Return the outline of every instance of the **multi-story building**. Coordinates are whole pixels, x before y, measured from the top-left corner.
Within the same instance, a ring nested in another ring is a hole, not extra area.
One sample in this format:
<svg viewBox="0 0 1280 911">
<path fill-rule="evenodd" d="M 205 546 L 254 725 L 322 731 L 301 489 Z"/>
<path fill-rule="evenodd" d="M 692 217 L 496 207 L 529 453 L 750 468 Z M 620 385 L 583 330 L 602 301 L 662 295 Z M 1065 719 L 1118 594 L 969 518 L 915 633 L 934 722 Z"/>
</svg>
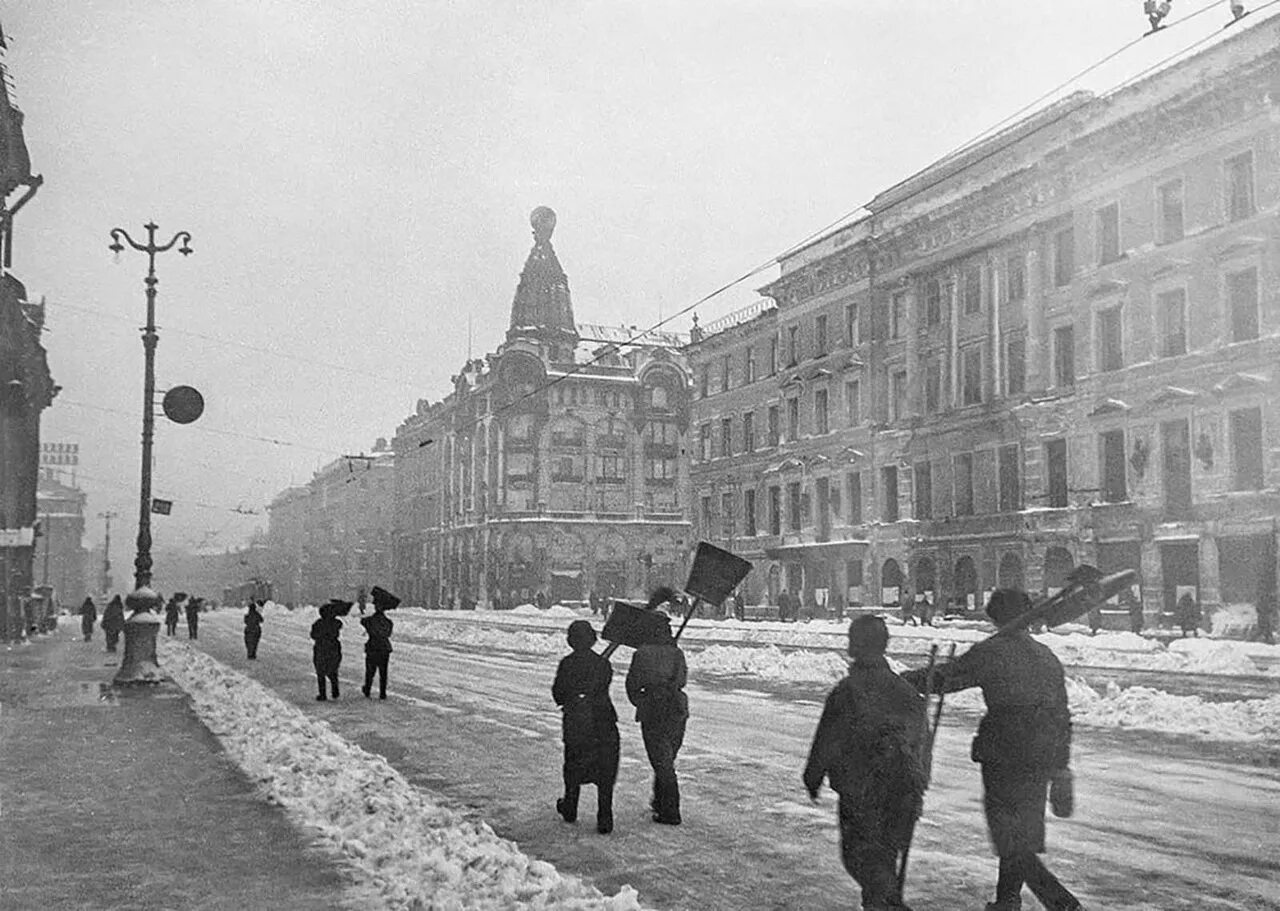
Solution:
<svg viewBox="0 0 1280 911">
<path fill-rule="evenodd" d="M 777 308 L 705 336 L 688 351 L 700 387 L 692 419 L 708 442 L 694 449 L 693 483 L 702 534 L 765 558 L 755 574 L 774 596 L 781 584 L 813 601 L 837 591 L 854 604 L 894 603 L 906 590 L 976 605 L 997 585 L 1052 591 L 1078 563 L 1139 570 L 1144 608 L 1154 616 L 1190 589 L 1206 607 L 1253 603 L 1275 584 L 1275 520 L 1279 507 L 1280 308 L 1277 291 L 1280 162 L 1277 25 L 1265 22 L 1141 81 L 1099 98 L 1081 92 L 888 188 L 866 207 L 868 214 L 784 258 L 779 277 L 761 290 Z M 761 348 L 777 351 L 777 372 L 758 369 Z"/>
<path fill-rule="evenodd" d="M 423 401 L 398 429 L 392 445 L 396 454 L 395 579 L 405 594 L 421 603 L 522 602 L 541 594 L 553 600 L 583 600 L 591 593 L 634 596 L 658 581 L 683 583 L 692 542 L 688 520 L 688 466 L 684 454 L 689 412 L 688 380 L 680 335 L 575 323 L 568 281 L 550 241 L 556 214 L 542 206 L 531 215 L 535 241 L 516 288 L 506 340 L 486 358 L 469 360 L 453 379 L 453 390 L 440 402 Z"/>
<path fill-rule="evenodd" d="M 307 529 L 310 517 L 311 489 L 306 486 L 294 486 L 281 491 L 268 506 L 268 527 L 266 535 L 265 577 L 272 584 L 273 598 L 282 604 L 303 604 L 303 569 Z"/>
<path fill-rule="evenodd" d="M 58 603 L 65 607 L 77 608 L 90 591 L 88 569 L 89 554 L 83 543 L 86 526 L 84 510 L 87 497 L 83 491 L 60 480 L 54 469 L 46 468 L 39 479 L 37 491 L 37 515 L 41 535 L 35 541 L 35 578 L 37 585 L 51 588 Z"/>
</svg>

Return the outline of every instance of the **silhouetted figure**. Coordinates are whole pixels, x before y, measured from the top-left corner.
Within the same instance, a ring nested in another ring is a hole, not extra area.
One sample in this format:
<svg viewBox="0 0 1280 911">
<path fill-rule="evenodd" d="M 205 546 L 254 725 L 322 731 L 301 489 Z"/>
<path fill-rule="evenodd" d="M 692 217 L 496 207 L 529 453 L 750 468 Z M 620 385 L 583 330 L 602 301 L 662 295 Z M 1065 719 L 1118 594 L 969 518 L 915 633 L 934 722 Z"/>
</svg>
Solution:
<svg viewBox="0 0 1280 911">
<path fill-rule="evenodd" d="M 87 597 L 83 603 L 79 612 L 81 619 L 81 629 L 85 643 L 91 640 L 95 623 L 97 619 L 97 610 L 92 598 Z"/>
<path fill-rule="evenodd" d="M 992 843 L 1000 860 L 995 902 L 987 903 L 987 911 L 1019 911 L 1024 883 L 1045 907 L 1054 911 L 1078 911 L 1080 903 L 1044 866 L 1037 856 L 1045 851 L 1045 803 L 1052 781 L 1055 814 L 1070 815 L 1070 749 L 1071 725 L 1062 665 L 1050 649 L 1034 639 L 1026 629 L 996 634 L 973 645 L 966 653 L 934 670 L 933 692 L 946 693 L 976 686 L 982 689 L 987 710 L 971 748 L 971 759 L 981 764 L 986 819 Z M 1029 597 L 1018 589 L 997 589 L 990 597 L 985 611 L 998 628 L 1032 607 Z M 905 672 L 902 677 L 923 692 L 926 686 L 927 668 Z"/>
<path fill-rule="evenodd" d="M 176 631 L 180 616 L 181 610 L 176 595 L 167 601 L 165 609 L 165 619 L 166 635 L 171 636 L 176 635 Z"/>
<path fill-rule="evenodd" d="M 899 854 L 909 846 L 915 822 L 921 812 L 927 780 L 925 769 L 928 734 L 925 702 L 912 685 L 893 673 L 884 656 L 890 633 L 880 617 L 864 616 L 850 622 L 848 652 L 853 660 L 848 674 L 828 695 L 802 778 L 812 800 L 816 801 L 825 777 L 839 796 L 838 811 L 842 862 L 861 888 L 863 909 L 910 909 L 903 903 L 897 872 Z"/>
<path fill-rule="evenodd" d="M 244 641 L 248 660 L 256 660 L 258 647 L 262 634 L 263 615 L 261 614 L 257 603 L 249 601 L 244 619 Z"/>
<path fill-rule="evenodd" d="M 1102 626 L 1102 611 L 1100 605 L 1096 605 L 1088 611 L 1087 616 L 1088 623 L 1091 635 L 1096 635 Z"/>
<path fill-rule="evenodd" d="M 198 598 L 192 597 L 186 602 L 185 609 L 188 633 L 188 639 L 193 640 L 198 639 L 199 616 L 202 600 Z"/>
<path fill-rule="evenodd" d="M 1126 609 L 1128 613 L 1130 631 L 1135 634 L 1140 634 L 1144 627 L 1144 617 L 1142 603 L 1130 590 L 1126 590 L 1120 597 L 1120 602 Z"/>
<path fill-rule="evenodd" d="M 334 600 L 318 608 L 319 619 L 314 622 L 310 631 L 310 636 L 313 640 L 313 665 L 316 671 L 318 690 L 317 701 L 327 701 L 326 682 L 327 680 L 334 700 L 339 697 L 338 673 L 342 657 L 341 644 L 339 636 L 343 623 L 336 618 L 339 612 L 345 613 L 350 611 L 351 603 Z"/>
<path fill-rule="evenodd" d="M 371 592 L 375 611 L 370 617 L 362 617 L 360 621 L 368 636 L 365 646 L 365 672 L 362 693 L 368 699 L 371 695 L 372 682 L 376 671 L 379 681 L 379 699 L 386 700 L 388 663 L 392 648 L 390 640 L 394 625 L 385 612 L 398 606 L 401 599 L 375 585 Z"/>
<path fill-rule="evenodd" d="M 671 632 L 669 622 L 660 627 L 653 640 L 637 648 L 632 659 L 626 682 L 627 697 L 636 708 L 636 719 L 641 725 L 642 738 L 654 773 L 652 806 L 654 822 L 679 826 L 681 822 L 680 798 L 675 761 L 683 742 L 688 715 L 688 701 L 684 690 L 687 680 L 687 663 Z M 654 592 L 647 603 L 650 609 L 675 601 L 676 595 L 671 589 L 663 587 Z"/>
<path fill-rule="evenodd" d="M 1162 23 L 1171 10 L 1171 0 L 1144 0 L 1144 13 L 1147 17 L 1153 31 L 1163 28 Z"/>
<path fill-rule="evenodd" d="M 612 797 L 619 765 L 620 745 L 616 713 L 609 694 L 612 670 L 609 660 L 592 650 L 598 636 L 586 620 L 575 620 L 568 626 L 567 641 L 573 652 L 561 659 L 552 688 L 553 699 L 562 709 L 564 796 L 556 801 L 556 809 L 567 822 L 576 822 L 581 785 L 594 783 L 597 788 L 597 832 L 607 834 L 613 830 Z"/>
<path fill-rule="evenodd" d="M 1201 610 L 1198 600 L 1188 592 L 1184 592 L 1179 598 L 1176 604 L 1176 611 L 1178 623 L 1185 638 L 1191 632 L 1198 638 L 1200 625 L 1202 618 Z"/>
<path fill-rule="evenodd" d="M 124 629 L 125 617 L 123 603 L 120 596 L 116 595 L 109 602 L 103 613 L 101 624 L 106 640 L 106 648 L 108 652 L 116 652 L 120 635 Z"/>
</svg>

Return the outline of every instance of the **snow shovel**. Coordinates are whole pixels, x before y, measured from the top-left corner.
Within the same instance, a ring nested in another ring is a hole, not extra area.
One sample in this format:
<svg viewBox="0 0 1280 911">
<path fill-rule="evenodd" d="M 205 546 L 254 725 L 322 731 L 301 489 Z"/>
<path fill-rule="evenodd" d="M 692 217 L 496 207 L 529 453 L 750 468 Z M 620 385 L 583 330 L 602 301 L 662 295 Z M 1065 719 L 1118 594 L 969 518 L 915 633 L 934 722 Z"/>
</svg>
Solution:
<svg viewBox="0 0 1280 911">
<path fill-rule="evenodd" d="M 932 720 L 929 726 L 922 763 L 924 768 L 926 786 L 931 781 L 932 758 L 936 736 L 940 723 L 945 693 L 939 693 Z M 914 833 L 915 822 L 913 819 L 907 843 L 903 850 L 898 871 L 897 883 L 900 896 L 904 886 L 910 848 Z M 925 693 L 926 705 L 932 692 L 934 675 L 938 650 L 938 643 L 933 643 L 930 649 L 929 660 L 926 671 L 926 684 Z M 951 643 L 949 649 L 947 659 L 949 663 L 955 656 L 956 643 Z"/>
<path fill-rule="evenodd" d="M 1067 586 L 1054 595 L 1042 601 L 998 628 L 995 635 L 1016 631 L 1041 623 L 1048 627 L 1056 626 L 1073 620 L 1085 614 L 1091 609 L 1136 583 L 1138 578 L 1136 570 L 1125 570 L 1105 576 L 1093 566 L 1082 564 L 1070 573 Z"/>
</svg>

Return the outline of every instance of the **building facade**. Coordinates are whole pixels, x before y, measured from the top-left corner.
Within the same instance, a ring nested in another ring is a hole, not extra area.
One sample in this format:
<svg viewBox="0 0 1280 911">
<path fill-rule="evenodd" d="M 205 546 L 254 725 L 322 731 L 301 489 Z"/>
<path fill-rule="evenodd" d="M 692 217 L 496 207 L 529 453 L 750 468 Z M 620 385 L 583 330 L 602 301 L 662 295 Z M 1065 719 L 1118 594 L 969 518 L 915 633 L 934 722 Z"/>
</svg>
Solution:
<svg viewBox="0 0 1280 911">
<path fill-rule="evenodd" d="M 709 441 L 694 450 L 693 482 L 702 533 L 727 544 L 726 529 L 755 529 L 736 549 L 765 557 L 756 584 L 773 597 L 781 585 L 818 604 L 838 593 L 849 603 L 892 604 L 914 592 L 976 608 L 996 586 L 1017 585 L 1036 593 L 1057 589 L 1075 564 L 1140 571 L 1140 595 L 1149 617 L 1171 610 L 1180 593 L 1191 590 L 1207 609 L 1239 604 L 1246 613 L 1275 583 L 1280 365 L 1277 210 L 1280 205 L 1280 99 L 1274 91 L 1277 27 L 1267 23 L 1106 97 L 1077 94 L 877 195 L 863 218 L 787 256 L 779 278 L 763 289 L 777 315 L 738 320 L 692 345 L 688 353 L 700 386 L 692 420 Z M 758 370 L 761 348 L 777 352 L 777 371 Z"/>
<path fill-rule="evenodd" d="M 461 606 L 476 602 L 513 604 L 535 600 L 539 593 L 553 601 L 583 601 L 591 594 L 633 596 L 660 582 L 683 583 L 693 542 L 687 515 L 689 474 L 684 452 L 688 430 L 689 384 L 682 347 L 687 340 L 673 333 L 638 334 L 634 328 L 579 325 L 574 320 L 568 281 L 550 241 L 556 215 L 542 206 L 531 217 L 535 239 L 515 293 L 509 330 L 497 351 L 466 363 L 442 402 L 421 401 L 395 434 L 396 496 L 395 544 L 397 585 L 416 603 Z"/>
<path fill-rule="evenodd" d="M 60 480 L 55 472 L 46 468 L 39 479 L 37 491 L 37 517 L 41 534 L 35 541 L 35 582 L 38 587 L 51 589 L 58 603 L 65 607 L 78 607 L 91 592 L 89 573 L 89 552 L 84 546 L 86 493 Z"/>
</svg>

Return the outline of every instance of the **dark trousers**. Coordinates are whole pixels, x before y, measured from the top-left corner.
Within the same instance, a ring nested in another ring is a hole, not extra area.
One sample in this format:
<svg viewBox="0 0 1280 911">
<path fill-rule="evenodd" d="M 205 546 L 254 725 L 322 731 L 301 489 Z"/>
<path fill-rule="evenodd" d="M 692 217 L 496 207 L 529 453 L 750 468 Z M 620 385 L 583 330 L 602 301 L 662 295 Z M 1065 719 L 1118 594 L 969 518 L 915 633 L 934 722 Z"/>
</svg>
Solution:
<svg viewBox="0 0 1280 911">
<path fill-rule="evenodd" d="M 325 685 L 327 679 L 333 698 L 339 698 L 338 672 L 340 665 L 340 661 L 320 662 L 314 662 L 318 687 L 318 699 L 323 700 L 327 697 Z"/>
<path fill-rule="evenodd" d="M 362 691 L 365 696 L 369 696 L 376 671 L 379 681 L 379 697 L 385 699 L 387 687 L 387 677 L 389 653 L 383 652 L 365 652 L 365 673 Z"/>
<path fill-rule="evenodd" d="M 1045 908 L 1051 911 L 1070 911 L 1079 907 L 1077 899 L 1043 864 L 1034 853 L 1027 852 L 1000 858 L 996 897 L 998 902 L 1008 902 L 1013 905 L 1020 897 L 1022 886 L 1026 885 Z"/>
<path fill-rule="evenodd" d="M 844 867 L 859 885 L 864 909 L 901 906 L 901 897 L 897 881 L 898 850 L 890 843 L 889 833 L 877 824 L 878 814 L 861 813 L 853 801 L 841 795 L 838 806 L 838 817 L 841 840 L 841 857 Z"/>
<path fill-rule="evenodd" d="M 261 638 L 261 631 L 255 634 L 251 633 L 245 633 L 244 639 L 247 653 L 247 659 L 256 659 L 256 654 L 259 642 Z"/>
<path fill-rule="evenodd" d="M 597 824 L 599 828 L 611 829 L 613 824 L 612 803 L 614 784 L 611 780 L 607 783 L 597 783 Z M 574 821 L 577 816 L 581 790 L 581 784 L 566 773 L 565 778 L 565 793 L 561 810 L 562 816 L 568 821 Z"/>
<path fill-rule="evenodd" d="M 675 760 L 683 742 L 687 718 L 683 715 L 641 724 L 641 730 L 646 752 L 654 773 L 652 806 L 655 814 L 661 821 L 678 823 L 681 819 L 679 785 L 675 768 Z"/>
<path fill-rule="evenodd" d="M 1019 898 L 1024 883 L 1049 911 L 1068 911 L 1078 907 L 1077 899 L 1045 867 L 1037 856 L 1045 847 L 1045 811 L 1049 773 L 1009 768 L 990 763 L 981 765 L 984 790 L 984 808 L 993 845 L 1000 860 L 996 900 L 1012 903 Z"/>
<path fill-rule="evenodd" d="M 113 628 L 105 631 L 106 643 L 107 652 L 116 652 L 121 630 Z"/>
<path fill-rule="evenodd" d="M 187 621 L 188 629 L 188 637 L 193 640 L 198 638 L 198 626 L 199 624 L 198 617 L 189 617 Z"/>
<path fill-rule="evenodd" d="M 178 622 L 175 618 L 175 620 L 166 620 L 166 631 L 168 636 L 172 636 L 176 634 Z"/>
<path fill-rule="evenodd" d="M 82 630 L 84 641 L 88 642 L 91 640 L 93 631 L 93 623 L 91 622 L 86 623 L 82 622 Z"/>
</svg>

